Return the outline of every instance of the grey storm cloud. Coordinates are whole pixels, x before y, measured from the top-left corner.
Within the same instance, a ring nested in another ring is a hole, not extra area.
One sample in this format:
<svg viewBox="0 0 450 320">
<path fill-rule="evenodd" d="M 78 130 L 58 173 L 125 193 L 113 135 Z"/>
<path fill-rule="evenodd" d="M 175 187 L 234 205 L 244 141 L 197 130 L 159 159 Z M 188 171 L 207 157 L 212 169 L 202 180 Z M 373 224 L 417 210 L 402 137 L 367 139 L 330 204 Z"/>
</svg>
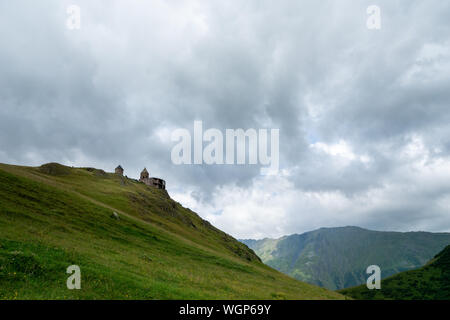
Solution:
<svg viewBox="0 0 450 320">
<path fill-rule="evenodd" d="M 449 185 L 428 183 L 425 174 L 431 164 L 447 174 L 450 152 L 450 136 L 448 104 L 450 96 L 450 4 L 442 1 L 376 1 L 381 10 L 381 30 L 368 30 L 366 9 L 373 1 L 240 1 L 123 1 L 18 1 L 0 3 L 0 161 L 17 164 L 38 165 L 44 162 L 56 161 L 72 165 L 95 166 L 110 170 L 120 162 L 129 176 L 136 177 L 142 167 L 147 166 L 151 173 L 166 178 L 169 191 L 188 195 L 198 203 L 200 209 L 223 212 L 217 191 L 236 187 L 243 193 L 256 188 L 260 173 L 256 166 L 177 166 L 172 163 L 170 133 L 177 128 L 192 129 L 194 120 L 202 120 L 205 128 L 227 129 L 280 128 L 280 166 L 293 197 L 297 194 L 325 194 L 337 192 L 350 201 L 376 191 L 398 191 L 400 204 L 385 194 L 377 205 L 346 208 L 356 213 L 339 222 L 377 228 L 421 228 L 450 230 L 448 199 Z M 292 224 L 278 233 L 322 226 L 298 220 L 298 211 L 284 207 L 283 199 L 277 208 Z M 81 8 L 81 30 L 66 29 L 67 7 L 74 4 Z M 264 226 L 254 232 L 233 229 L 227 219 L 217 220 L 216 224 L 237 235 L 257 236 L 270 233 Z M 422 186 L 417 193 L 402 189 L 409 177 Z M 326 217 L 323 203 L 307 207 Z M 410 173 L 414 170 L 424 172 L 419 176 Z"/>
</svg>

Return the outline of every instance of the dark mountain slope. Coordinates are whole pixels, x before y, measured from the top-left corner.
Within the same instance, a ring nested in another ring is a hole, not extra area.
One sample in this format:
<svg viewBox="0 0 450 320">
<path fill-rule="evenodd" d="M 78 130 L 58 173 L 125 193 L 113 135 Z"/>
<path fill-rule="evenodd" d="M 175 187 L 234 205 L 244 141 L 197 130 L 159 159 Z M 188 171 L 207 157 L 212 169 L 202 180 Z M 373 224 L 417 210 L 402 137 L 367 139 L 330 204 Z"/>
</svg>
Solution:
<svg viewBox="0 0 450 320">
<path fill-rule="evenodd" d="M 365 285 L 341 290 L 340 292 L 356 299 L 370 299 L 421 300 L 450 300 L 450 246 L 448 246 L 425 266 L 416 270 L 408 271 L 400 273 L 381 281 L 381 290 L 368 290 Z"/>
</svg>

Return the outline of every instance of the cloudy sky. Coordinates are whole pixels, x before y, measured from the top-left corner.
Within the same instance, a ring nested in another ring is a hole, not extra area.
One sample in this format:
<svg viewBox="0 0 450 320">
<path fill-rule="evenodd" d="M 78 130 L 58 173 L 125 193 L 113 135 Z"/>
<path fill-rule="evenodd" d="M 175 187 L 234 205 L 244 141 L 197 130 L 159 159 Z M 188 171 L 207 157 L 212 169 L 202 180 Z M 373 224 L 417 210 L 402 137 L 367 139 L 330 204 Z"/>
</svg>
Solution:
<svg viewBox="0 0 450 320">
<path fill-rule="evenodd" d="M 354 225 L 378 230 L 415 231 L 450 231 L 450 2 L 433 0 L 360 1 L 344 0 L 257 0 L 205 1 L 164 0 L 0 1 L 0 162 L 35 166 L 52 161 L 75 166 L 92 166 L 111 171 L 120 163 L 125 169 L 125 174 L 135 178 L 145 165 L 152 175 L 165 178 L 171 196 L 223 230 L 238 238 L 276 237 L 323 227 Z M 178 128 L 193 130 L 194 120 L 202 120 L 204 128 L 231 129 L 280 128 L 280 172 L 274 176 L 261 176 L 258 165 L 174 165 L 171 160 L 171 133 Z M 367 29 L 367 7 L 374 4 L 381 8 L 381 30 Z M 80 8 L 80 29 L 67 28 L 67 7 L 74 4 Z"/>
</svg>

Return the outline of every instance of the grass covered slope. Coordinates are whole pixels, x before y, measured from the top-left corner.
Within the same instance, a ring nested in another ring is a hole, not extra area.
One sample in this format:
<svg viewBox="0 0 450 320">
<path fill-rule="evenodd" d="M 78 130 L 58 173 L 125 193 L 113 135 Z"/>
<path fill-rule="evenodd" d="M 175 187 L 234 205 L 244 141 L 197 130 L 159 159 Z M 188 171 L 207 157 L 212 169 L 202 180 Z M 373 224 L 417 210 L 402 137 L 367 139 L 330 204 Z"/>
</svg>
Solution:
<svg viewBox="0 0 450 320">
<path fill-rule="evenodd" d="M 256 252 L 266 264 L 299 280 L 318 285 L 333 290 L 351 287 L 365 283 L 367 278 L 366 270 L 369 265 L 377 265 L 381 268 L 383 278 L 400 272 L 417 268 L 422 266 L 450 243 L 450 233 L 409 232 L 405 233 L 372 231 L 356 227 L 343 227 L 341 228 L 325 228 L 297 235 L 288 236 L 278 239 L 248 240 L 241 240 Z"/>
<path fill-rule="evenodd" d="M 406 271 L 382 280 L 380 290 L 368 290 L 365 285 L 342 290 L 339 292 L 357 299 L 371 300 L 376 299 L 415 300 L 450 300 L 450 246 L 448 246 L 425 266 L 416 270 Z"/>
<path fill-rule="evenodd" d="M 243 244 L 209 224 L 193 212 L 172 200 L 165 191 L 154 189 L 136 181 L 92 168 L 69 168 L 54 163 L 37 168 L 0 165 L 0 299 L 243 299 L 328 299 L 343 298 L 340 294 L 294 280 L 262 264 L 257 256 Z M 66 268 L 74 264 L 81 267 L 81 290 L 67 290 L 66 285 Z M 119 219 L 114 217 L 113 212 L 118 213 Z"/>
</svg>

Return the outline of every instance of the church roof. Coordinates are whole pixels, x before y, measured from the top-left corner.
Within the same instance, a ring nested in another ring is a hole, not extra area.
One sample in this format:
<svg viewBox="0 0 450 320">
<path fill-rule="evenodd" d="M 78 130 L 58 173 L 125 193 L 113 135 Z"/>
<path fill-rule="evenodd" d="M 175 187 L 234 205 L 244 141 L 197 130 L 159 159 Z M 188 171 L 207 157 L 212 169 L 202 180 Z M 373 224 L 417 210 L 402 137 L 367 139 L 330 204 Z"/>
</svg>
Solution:
<svg viewBox="0 0 450 320">
<path fill-rule="evenodd" d="M 145 167 L 142 172 L 143 173 L 148 173 L 147 169 Z"/>
<path fill-rule="evenodd" d="M 116 169 L 123 169 L 120 164 Z"/>
</svg>

